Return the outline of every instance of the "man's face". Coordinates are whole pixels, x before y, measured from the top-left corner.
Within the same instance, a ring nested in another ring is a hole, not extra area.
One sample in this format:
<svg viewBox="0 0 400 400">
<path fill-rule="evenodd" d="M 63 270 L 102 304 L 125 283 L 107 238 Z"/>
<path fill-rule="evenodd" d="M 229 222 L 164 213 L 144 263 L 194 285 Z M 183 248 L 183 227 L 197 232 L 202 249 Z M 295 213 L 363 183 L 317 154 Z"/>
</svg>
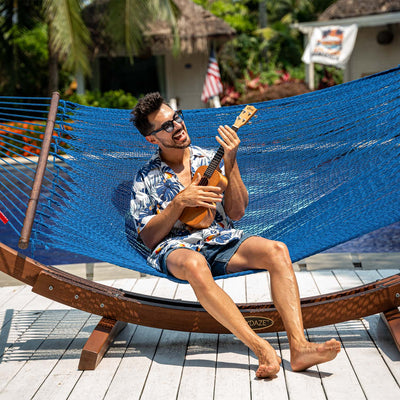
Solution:
<svg viewBox="0 0 400 400">
<path fill-rule="evenodd" d="M 148 120 L 154 127 L 154 131 L 161 130 L 160 131 L 145 137 L 150 143 L 157 144 L 161 149 L 161 150 L 170 148 L 179 149 L 187 148 L 191 144 L 191 140 L 189 136 L 185 125 L 183 121 L 177 122 L 174 118 L 176 115 L 175 111 L 163 103 L 159 110 L 158 110 L 148 115 Z M 165 129 L 160 130 L 162 126 L 166 121 L 173 121 L 173 131 L 169 133 Z"/>
</svg>

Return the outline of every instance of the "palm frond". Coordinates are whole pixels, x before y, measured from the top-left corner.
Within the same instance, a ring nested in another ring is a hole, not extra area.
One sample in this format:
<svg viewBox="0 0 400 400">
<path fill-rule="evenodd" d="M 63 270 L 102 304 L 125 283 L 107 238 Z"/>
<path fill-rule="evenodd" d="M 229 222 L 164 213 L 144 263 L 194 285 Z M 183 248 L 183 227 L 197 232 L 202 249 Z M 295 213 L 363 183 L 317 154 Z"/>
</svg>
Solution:
<svg viewBox="0 0 400 400">
<path fill-rule="evenodd" d="M 109 13 L 107 25 L 107 29 L 116 43 L 123 43 L 131 62 L 133 61 L 133 56 L 142 50 L 144 33 L 148 28 L 149 23 L 155 21 L 166 21 L 171 28 L 174 36 L 174 51 L 176 52 L 179 48 L 179 35 L 177 27 L 177 17 L 179 14 L 179 10 L 173 0 L 114 0 L 109 2 Z"/>
<path fill-rule="evenodd" d="M 108 18 L 107 25 L 107 30 L 115 43 L 122 43 L 131 61 L 133 61 L 133 56 L 139 53 L 142 47 L 142 33 L 146 27 L 146 23 L 151 17 L 150 9 L 146 0 L 115 0 L 109 2 Z"/>
<path fill-rule="evenodd" d="M 177 21 L 180 15 L 180 11 L 179 9 L 173 0 L 152 0 L 148 2 L 153 12 L 153 19 L 167 22 L 170 27 L 172 31 L 173 39 L 173 54 L 176 55 L 180 52 L 180 38 L 179 34 Z"/>
<path fill-rule="evenodd" d="M 90 74 L 90 68 L 88 54 L 88 46 L 90 43 L 90 35 L 82 19 L 81 4 L 80 0 L 44 0 L 43 4 L 45 16 L 49 27 L 49 36 L 51 41 L 50 45 L 59 55 L 59 59 L 64 59 L 66 69 L 73 71 L 81 70 L 86 74 Z"/>
</svg>

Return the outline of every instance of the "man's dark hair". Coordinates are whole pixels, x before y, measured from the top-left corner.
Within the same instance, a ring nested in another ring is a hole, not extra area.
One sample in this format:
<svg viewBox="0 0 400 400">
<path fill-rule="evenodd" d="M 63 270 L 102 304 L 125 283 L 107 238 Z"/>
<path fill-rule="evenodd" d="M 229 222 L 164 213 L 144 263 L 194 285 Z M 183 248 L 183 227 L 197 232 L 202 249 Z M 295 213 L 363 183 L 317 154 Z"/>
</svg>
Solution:
<svg viewBox="0 0 400 400">
<path fill-rule="evenodd" d="M 149 93 L 142 98 L 139 99 L 138 102 L 131 112 L 131 120 L 139 131 L 143 136 L 147 136 L 154 128 L 153 124 L 148 121 L 148 115 L 156 111 L 160 108 L 162 104 L 168 105 L 164 99 L 159 92 L 152 92 L 154 93 Z"/>
</svg>

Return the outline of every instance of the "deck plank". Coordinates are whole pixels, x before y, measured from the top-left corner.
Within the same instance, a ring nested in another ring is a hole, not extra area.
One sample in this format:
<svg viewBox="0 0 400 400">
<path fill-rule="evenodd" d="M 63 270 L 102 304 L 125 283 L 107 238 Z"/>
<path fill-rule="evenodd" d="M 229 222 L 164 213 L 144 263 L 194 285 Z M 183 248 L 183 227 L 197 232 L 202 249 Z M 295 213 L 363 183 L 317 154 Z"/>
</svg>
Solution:
<svg viewBox="0 0 400 400">
<path fill-rule="evenodd" d="M 82 313 L 75 310 L 57 310 L 57 315 L 51 314 L 50 318 L 58 322 L 54 329 L 36 350 L 32 356 L 18 372 L 8 386 L 13 388 L 10 393 L 17 398 L 32 398 L 55 367 L 58 361 L 63 355 L 87 319 Z M 7 397 L 8 392 L 6 387 L 2 394 Z M 18 387 L 18 391 L 14 390 Z M 77 316 L 77 313 L 81 314 Z"/>
<path fill-rule="evenodd" d="M 361 320 L 355 320 L 347 323 L 338 324 L 340 335 L 350 361 L 352 364 L 361 386 L 367 398 L 380 398 L 385 392 L 385 399 L 400 399 L 400 389 L 398 385 L 372 339 L 370 335 L 366 330 Z M 359 285 L 363 283 L 355 271 L 335 271 L 335 275 L 343 289 L 349 288 Z M 375 367 L 371 368 L 372 364 Z"/>
<path fill-rule="evenodd" d="M 361 319 L 368 332 L 375 344 L 383 359 L 396 381 L 397 385 L 400 385 L 400 354 L 386 325 L 377 313 L 376 314 Z M 388 271 L 378 271 L 374 270 L 368 271 L 357 271 L 357 275 L 359 276 L 363 283 L 367 283 L 370 281 L 374 281 L 400 272 L 398 270 L 388 274 Z"/>
<path fill-rule="evenodd" d="M 2 304 L 10 300 L 14 296 L 18 297 L 20 292 L 25 289 L 23 285 L 18 285 L 20 286 L 10 286 L 2 287 L 0 293 L 0 309 L 2 309 Z"/>
<path fill-rule="evenodd" d="M 134 325 L 128 325 L 125 329 L 121 331 L 95 371 L 84 371 L 79 377 L 78 381 L 69 395 L 69 399 L 80 399 L 83 397 L 93 399 L 103 399 L 108 390 L 109 386 L 125 352 L 128 344 L 134 331 L 135 327 Z M 134 283 L 134 281 L 124 280 L 119 281 L 105 282 L 111 286 L 117 286 L 123 289 L 130 290 Z M 89 332 L 91 333 L 93 329 Z"/>
<path fill-rule="evenodd" d="M 322 381 L 323 387 L 328 399 L 337 400 L 346 400 L 350 398 L 353 400 L 365 399 L 365 395 L 359 383 L 357 376 L 349 359 L 348 360 L 346 349 L 342 347 L 341 351 L 334 361 L 318 366 L 319 370 L 326 374 Z M 321 270 L 312 272 L 312 276 L 318 288 L 319 293 L 324 293 L 335 292 L 341 290 L 340 285 L 332 271 Z M 332 337 L 340 341 L 341 337 L 337 325 L 330 325 L 324 327 L 312 329 L 308 329 L 309 339 L 314 342 L 319 342 L 328 340 Z M 340 325 L 345 328 L 349 322 Z"/>
<path fill-rule="evenodd" d="M 127 396 L 131 399 L 229 399 L 260 399 L 269 398 L 289 400 L 309 398 L 318 399 L 349 399 L 380 398 L 384 394 L 385 399 L 400 398 L 400 355 L 378 314 L 355 321 L 306 330 L 311 341 L 324 341 L 336 336 L 342 341 L 343 349 L 335 360 L 299 373 L 291 372 L 287 338 L 285 333 L 263 335 L 283 358 L 283 367 L 275 380 L 259 380 L 255 378 L 257 359 L 234 335 L 211 335 L 168 331 L 129 324 L 119 335 L 95 371 L 78 371 L 77 367 L 81 349 L 100 317 L 72 309 L 32 293 L 29 287 L 19 286 L 15 288 L 0 288 L 0 320 L 3 326 L 0 338 L 0 349 L 5 353 L 0 360 L 0 398 L 67 399 L 119 399 Z M 297 273 L 301 296 L 307 296 L 335 291 L 369 282 L 399 272 L 399 270 L 342 270 L 302 271 Z M 195 301 L 195 295 L 189 285 L 181 285 L 156 278 L 142 278 L 103 282 L 128 290 L 164 297 Z M 218 282 L 236 302 L 254 302 L 270 300 L 269 276 L 264 272 Z"/>
<path fill-rule="evenodd" d="M 219 335 L 215 389 L 215 398 L 220 399 L 230 399 L 235 398 L 246 399 L 250 398 L 249 363 L 249 349 L 245 346 L 236 338 L 230 334 Z M 246 276 L 240 276 L 234 278 L 223 280 L 223 289 L 232 299 L 236 303 L 246 303 L 246 288 L 245 284 Z"/>
<path fill-rule="evenodd" d="M 324 368 L 322 373 L 320 372 L 318 367 L 314 366 L 303 372 L 293 372 L 290 365 L 290 356 L 288 339 L 286 333 L 279 333 L 279 339 L 281 344 L 283 360 L 283 365 L 285 369 L 286 384 L 290 399 L 301 399 L 308 398 L 312 392 L 312 399 L 324 399 L 326 398 L 323 387 L 321 377 L 325 376 L 329 376 L 329 370 Z M 297 280 L 301 297 L 313 296 L 318 293 L 315 283 L 310 272 L 308 271 L 296 272 Z M 316 330 L 315 334 L 320 331 Z"/>
<path fill-rule="evenodd" d="M 34 400 L 61 399 L 67 399 L 83 372 L 77 369 L 82 348 L 89 336 L 91 332 L 98 322 L 100 317 L 88 314 L 79 310 L 75 310 L 77 323 L 84 322 L 80 330 L 72 340 L 71 344 L 66 350 L 55 366 L 42 383 L 42 384 L 33 397 Z"/>
<path fill-rule="evenodd" d="M 186 349 L 189 337 L 189 333 L 166 330 L 163 330 L 147 378 L 146 383 L 140 399 L 147 399 L 151 400 L 160 396 L 162 394 L 163 399 L 176 399 L 180 382 L 186 353 Z M 160 279 L 153 293 L 154 296 L 172 298 L 176 295 L 178 284 L 164 279 Z"/>
<path fill-rule="evenodd" d="M 218 335 L 213 334 L 191 333 L 190 335 L 179 388 L 178 396 L 178 400 L 184 400 L 188 399 L 195 400 L 212 399 L 214 395 L 216 368 L 216 364 L 218 345 Z M 186 284 L 180 284 L 176 293 L 176 298 L 189 301 L 197 301 L 195 294 L 190 285 Z"/>
<path fill-rule="evenodd" d="M 162 331 L 163 330 L 141 326 L 137 326 L 134 331 L 125 353 L 116 371 L 106 394 L 105 400 L 125 398 L 129 394 L 129 399 L 139 399 L 145 385 L 148 373 L 152 363 Z M 142 279 L 138 280 L 132 290 L 139 293 L 146 294 L 152 294 L 159 279 L 150 279 Z M 127 325 L 129 327 L 135 325 Z"/>
<path fill-rule="evenodd" d="M 212 399 L 214 395 L 215 382 L 216 376 L 216 366 L 218 347 L 218 335 L 212 334 L 191 333 L 190 336 L 182 375 L 178 395 L 178 400 L 184 400 L 188 399 L 195 400 Z"/>
<path fill-rule="evenodd" d="M 284 369 L 281 368 L 275 379 L 257 379 L 255 373 L 258 367 L 258 361 L 253 352 L 250 351 L 250 370 L 251 398 L 254 400 L 260 400 L 265 399 L 265 394 L 268 393 L 268 397 L 278 400 L 284 400 L 288 399 L 284 373 Z M 246 276 L 246 301 L 249 303 L 253 303 L 271 301 L 272 299 L 270 288 L 269 272 L 261 272 Z M 277 333 L 260 334 L 260 336 L 267 340 L 276 351 L 278 356 L 282 356 Z"/>
<path fill-rule="evenodd" d="M 4 354 L 0 361 L 0 374 L 1 378 L 0 383 L 0 393 L 8 393 L 9 391 L 8 386 L 13 387 L 12 391 L 19 389 L 18 385 L 13 384 L 13 380 L 18 380 L 17 376 L 18 374 L 26 366 L 29 361 L 34 355 L 39 348 L 49 337 L 60 321 L 59 318 L 66 314 L 68 311 L 62 312 L 47 310 L 40 314 L 39 318 L 31 325 L 29 329 L 24 332 Z"/>
</svg>

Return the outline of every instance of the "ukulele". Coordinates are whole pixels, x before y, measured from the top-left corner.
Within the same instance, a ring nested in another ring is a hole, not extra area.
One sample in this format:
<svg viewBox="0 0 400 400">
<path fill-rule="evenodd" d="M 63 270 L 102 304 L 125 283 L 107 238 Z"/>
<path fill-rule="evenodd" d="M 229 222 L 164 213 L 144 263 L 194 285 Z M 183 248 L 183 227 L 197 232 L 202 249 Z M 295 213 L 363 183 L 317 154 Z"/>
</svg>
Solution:
<svg viewBox="0 0 400 400">
<path fill-rule="evenodd" d="M 228 184 L 227 178 L 219 172 L 219 166 L 224 154 L 224 149 L 221 145 L 208 166 L 202 166 L 197 169 L 194 178 L 198 174 L 200 174 L 201 178 L 198 184 L 200 186 L 218 186 L 224 191 Z M 216 210 L 204 207 L 186 207 L 182 213 L 179 219 L 184 223 L 189 226 L 196 229 L 203 229 L 209 227 L 214 220 L 216 212 Z M 247 123 L 257 110 L 255 107 L 247 105 L 242 111 L 233 124 L 232 128 L 236 133 L 239 128 Z"/>
</svg>

